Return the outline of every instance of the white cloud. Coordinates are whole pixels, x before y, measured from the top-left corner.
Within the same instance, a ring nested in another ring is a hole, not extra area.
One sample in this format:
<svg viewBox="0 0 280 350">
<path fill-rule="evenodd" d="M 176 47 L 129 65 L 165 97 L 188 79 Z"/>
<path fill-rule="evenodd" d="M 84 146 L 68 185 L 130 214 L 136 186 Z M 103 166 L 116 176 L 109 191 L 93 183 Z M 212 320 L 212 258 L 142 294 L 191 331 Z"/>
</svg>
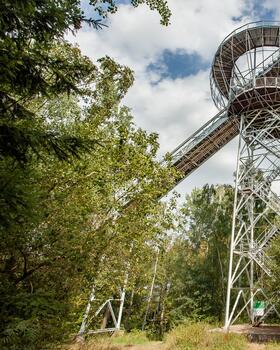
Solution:
<svg viewBox="0 0 280 350">
<path fill-rule="evenodd" d="M 279 0 L 264 0 L 262 4 L 265 9 L 270 10 L 273 12 L 273 16 L 275 20 L 279 20 L 280 16 L 280 5 Z"/>
<path fill-rule="evenodd" d="M 71 41 L 78 42 L 84 54 L 94 59 L 107 55 L 111 56 L 120 63 L 128 65 L 135 71 L 136 81 L 126 98 L 125 103 L 132 108 L 136 124 L 150 131 L 159 133 L 162 154 L 174 148 L 215 114 L 215 108 L 210 96 L 209 81 L 209 71 L 199 71 L 196 75 L 174 80 L 167 78 L 154 85 L 155 73 L 147 72 L 147 67 L 158 59 L 165 49 L 173 51 L 180 49 L 187 53 L 197 53 L 205 60 L 211 61 L 218 46 L 225 36 L 234 29 L 245 23 L 255 19 L 243 16 L 252 8 L 253 0 L 168 0 L 173 15 L 170 27 L 164 27 L 159 24 L 159 15 L 142 6 L 135 9 L 127 5 L 120 5 L 119 11 L 109 18 L 109 27 L 100 31 L 88 30 L 81 30 L 75 38 L 69 37 Z M 199 186 L 207 182 L 212 183 L 233 182 L 232 174 L 236 160 L 236 154 L 233 142 L 218 153 L 187 179 L 179 188 L 181 192 L 189 191 L 195 186 Z M 272 6 L 273 0 L 266 0 L 267 6 Z"/>
<path fill-rule="evenodd" d="M 81 46 L 89 56 L 96 58 L 108 54 L 115 58 L 120 62 L 128 65 L 137 71 L 141 70 L 155 59 L 164 49 L 175 50 L 179 48 L 184 50 L 188 53 L 196 52 L 206 59 L 211 59 L 218 45 L 223 38 L 227 34 L 238 26 L 246 22 L 246 17 L 237 23 L 231 18 L 240 16 L 248 7 L 247 1 L 241 0 L 168 0 L 172 12 L 171 25 L 167 27 L 159 25 L 159 15 L 155 12 L 149 10 L 144 6 L 140 6 L 136 9 L 128 5 L 120 5 L 119 10 L 115 15 L 110 16 L 109 23 L 109 28 L 97 32 L 93 30 L 84 31 L 80 31 L 77 36 L 77 40 Z"/>
<path fill-rule="evenodd" d="M 133 108 L 134 113 L 137 117 L 138 125 L 150 131 L 160 131 L 159 135 L 163 153 L 170 151 L 196 130 L 212 116 L 215 114 L 216 110 L 210 97 L 209 80 L 208 72 L 200 71 L 198 74 L 189 76 L 185 78 L 173 80 L 169 79 L 165 79 L 161 81 L 156 85 L 151 85 L 145 76 L 140 76 L 137 82 L 129 92 L 126 98 L 125 103 Z"/>
</svg>

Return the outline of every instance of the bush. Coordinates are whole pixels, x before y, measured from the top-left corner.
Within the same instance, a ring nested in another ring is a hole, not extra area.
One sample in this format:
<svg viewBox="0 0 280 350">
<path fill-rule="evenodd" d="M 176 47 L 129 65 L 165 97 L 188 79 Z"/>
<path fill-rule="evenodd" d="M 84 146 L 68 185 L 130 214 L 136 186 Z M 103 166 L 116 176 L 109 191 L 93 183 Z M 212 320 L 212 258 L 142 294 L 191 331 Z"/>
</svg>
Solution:
<svg viewBox="0 0 280 350">
<path fill-rule="evenodd" d="M 244 350 L 246 347 L 246 341 L 245 337 L 239 335 L 233 334 L 226 334 L 220 333 L 210 332 L 210 325 L 203 323 L 187 323 L 179 326 L 172 331 L 167 335 L 166 344 L 166 350 L 201 350 L 205 349 L 214 350 Z"/>
</svg>

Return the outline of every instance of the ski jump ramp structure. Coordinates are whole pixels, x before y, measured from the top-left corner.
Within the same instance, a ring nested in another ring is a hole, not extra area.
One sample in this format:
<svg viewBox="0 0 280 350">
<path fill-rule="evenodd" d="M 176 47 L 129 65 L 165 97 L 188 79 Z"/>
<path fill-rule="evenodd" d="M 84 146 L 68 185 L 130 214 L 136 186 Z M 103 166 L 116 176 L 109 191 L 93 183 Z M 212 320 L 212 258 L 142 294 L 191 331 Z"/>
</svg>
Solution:
<svg viewBox="0 0 280 350">
<path fill-rule="evenodd" d="M 267 296 L 264 287 L 266 278 L 272 278 L 270 266 L 271 262 L 266 250 L 274 238 L 280 233 L 280 205 L 279 190 L 275 193 L 275 185 L 280 178 L 280 22 L 261 22 L 248 24 L 237 29 L 227 36 L 220 45 L 214 57 L 211 69 L 210 80 L 212 98 L 220 112 L 180 145 L 171 153 L 172 163 L 183 175 L 181 181 L 189 175 L 236 136 L 239 136 L 239 141 L 235 179 L 235 191 L 228 282 L 225 322 L 225 329 L 229 328 L 243 313 L 247 312 L 251 325 L 257 325 L 273 312 L 279 315 L 273 304 L 277 294 Z M 87 310 L 79 334 L 83 334 L 87 327 Z M 120 313 L 115 325 L 119 328 L 122 315 Z M 125 292 L 120 300 L 123 306 Z"/>
</svg>

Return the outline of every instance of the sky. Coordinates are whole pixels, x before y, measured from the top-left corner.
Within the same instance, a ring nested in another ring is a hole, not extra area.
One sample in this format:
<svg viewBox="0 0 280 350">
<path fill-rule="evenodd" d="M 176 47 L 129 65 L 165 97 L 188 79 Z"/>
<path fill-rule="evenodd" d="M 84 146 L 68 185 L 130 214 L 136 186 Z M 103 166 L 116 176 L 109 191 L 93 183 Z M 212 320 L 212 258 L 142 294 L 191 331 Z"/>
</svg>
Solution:
<svg viewBox="0 0 280 350">
<path fill-rule="evenodd" d="M 110 15 L 106 23 L 109 26 L 101 30 L 96 30 L 85 26 L 74 37 L 69 35 L 68 40 L 77 43 L 80 47 L 82 52 L 94 61 L 103 56 L 108 55 L 113 58 L 119 63 L 129 66 L 135 72 L 135 83 L 128 93 L 124 100 L 124 104 L 130 107 L 135 120 L 136 125 L 150 132 L 158 132 L 160 147 L 160 156 L 170 152 L 217 113 L 211 97 L 209 81 L 211 62 L 220 43 L 231 31 L 246 23 L 259 20 L 280 20 L 280 0 L 167 0 L 172 13 L 170 25 L 166 27 L 161 25 L 158 13 L 150 10 L 145 4 L 134 9 L 127 0 L 118 1 L 119 9 L 116 14 Z M 236 164 L 237 140 L 233 140 L 176 187 L 176 191 L 180 193 L 183 199 L 194 187 L 201 187 L 205 184 L 233 184 L 233 174 Z M 82 6 L 86 15 L 90 18 L 94 16 L 91 8 L 86 0 L 81 0 Z"/>
</svg>

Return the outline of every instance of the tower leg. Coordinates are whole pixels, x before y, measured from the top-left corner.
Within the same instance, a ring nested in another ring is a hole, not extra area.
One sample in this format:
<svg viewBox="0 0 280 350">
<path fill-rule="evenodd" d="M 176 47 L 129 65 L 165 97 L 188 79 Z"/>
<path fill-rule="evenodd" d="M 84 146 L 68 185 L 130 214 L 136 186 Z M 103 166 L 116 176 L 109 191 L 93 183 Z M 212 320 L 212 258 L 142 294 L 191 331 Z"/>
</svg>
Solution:
<svg viewBox="0 0 280 350">
<path fill-rule="evenodd" d="M 233 323 L 246 311 L 251 324 L 254 325 L 257 321 L 260 314 L 256 313 L 255 307 L 255 300 L 263 303 L 266 299 L 267 307 L 270 303 L 262 286 L 261 276 L 271 277 L 270 261 L 266 251 L 271 239 L 280 232 L 276 221 L 280 214 L 280 203 L 279 196 L 273 191 L 273 187 L 280 175 L 280 142 L 278 137 L 280 121 L 280 107 L 276 114 L 275 109 L 266 108 L 261 110 L 249 112 L 241 116 L 239 148 L 236 171 L 236 178 L 232 229 L 229 268 L 225 321 L 226 330 Z"/>
<path fill-rule="evenodd" d="M 238 149 L 237 157 L 236 172 L 235 186 L 234 197 L 233 218 L 232 223 L 232 229 L 230 246 L 229 267 L 228 277 L 227 292 L 226 302 L 225 323 L 225 328 L 228 329 L 230 325 L 230 304 L 231 296 L 232 280 L 233 258 L 234 241 L 235 235 L 234 236 L 235 229 L 236 219 L 235 221 L 236 216 L 238 200 L 238 187 L 239 167 L 240 163 L 239 161 L 241 149 L 241 145 L 242 139 L 240 134 L 239 138 Z M 242 121 L 241 119 L 240 130 L 241 131 L 242 129 Z"/>
</svg>

